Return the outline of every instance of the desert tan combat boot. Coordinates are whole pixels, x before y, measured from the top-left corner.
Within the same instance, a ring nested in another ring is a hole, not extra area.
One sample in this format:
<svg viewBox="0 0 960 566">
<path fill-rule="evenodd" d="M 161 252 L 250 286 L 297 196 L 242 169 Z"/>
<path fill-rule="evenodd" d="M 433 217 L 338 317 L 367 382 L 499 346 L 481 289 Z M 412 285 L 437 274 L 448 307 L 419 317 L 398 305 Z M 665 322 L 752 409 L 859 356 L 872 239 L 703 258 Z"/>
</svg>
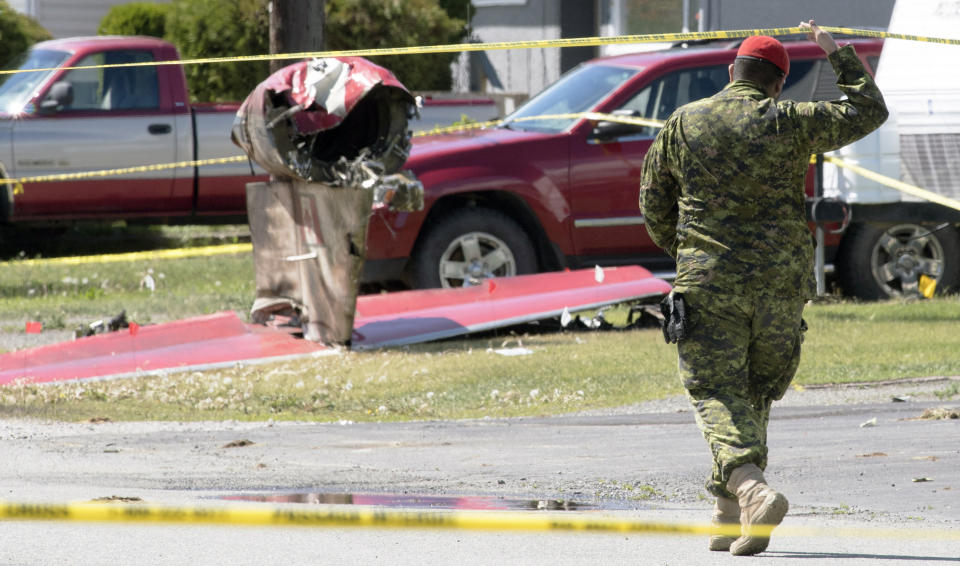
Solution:
<svg viewBox="0 0 960 566">
<path fill-rule="evenodd" d="M 740 526 L 740 517 L 741 513 L 739 504 L 736 498 L 718 497 L 712 517 L 711 524 L 718 527 L 728 527 L 734 525 Z M 726 551 L 730 549 L 731 545 L 738 537 L 725 533 L 711 535 L 709 541 L 709 549 L 712 551 Z"/>
<path fill-rule="evenodd" d="M 747 464 L 732 471 L 726 488 L 737 495 L 741 514 L 740 522 L 744 534 L 730 545 L 730 552 L 735 555 L 752 555 L 764 551 L 769 543 L 769 536 L 758 536 L 747 531 L 754 525 L 776 526 L 782 521 L 788 509 L 788 501 L 783 495 L 770 488 L 766 483 L 761 470 L 755 464 Z"/>
</svg>

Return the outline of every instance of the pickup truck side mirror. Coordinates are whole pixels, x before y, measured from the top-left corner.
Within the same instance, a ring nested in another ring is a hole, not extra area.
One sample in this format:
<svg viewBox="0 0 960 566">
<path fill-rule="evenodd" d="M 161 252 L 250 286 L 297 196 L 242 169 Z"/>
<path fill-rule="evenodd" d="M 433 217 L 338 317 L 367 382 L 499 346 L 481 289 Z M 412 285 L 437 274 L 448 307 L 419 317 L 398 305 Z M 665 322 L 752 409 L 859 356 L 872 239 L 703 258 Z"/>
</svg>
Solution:
<svg viewBox="0 0 960 566">
<path fill-rule="evenodd" d="M 67 81 L 61 81 L 53 84 L 45 99 L 41 102 L 40 107 L 41 112 L 46 113 L 54 113 L 72 104 L 74 97 L 73 85 Z"/>
<path fill-rule="evenodd" d="M 603 120 L 597 123 L 593 130 L 592 134 L 594 138 L 603 141 L 609 141 L 621 137 L 632 135 L 640 135 L 647 127 Z M 629 117 L 641 117 L 640 112 L 635 110 L 616 110 L 611 114 L 615 115 Z"/>
</svg>

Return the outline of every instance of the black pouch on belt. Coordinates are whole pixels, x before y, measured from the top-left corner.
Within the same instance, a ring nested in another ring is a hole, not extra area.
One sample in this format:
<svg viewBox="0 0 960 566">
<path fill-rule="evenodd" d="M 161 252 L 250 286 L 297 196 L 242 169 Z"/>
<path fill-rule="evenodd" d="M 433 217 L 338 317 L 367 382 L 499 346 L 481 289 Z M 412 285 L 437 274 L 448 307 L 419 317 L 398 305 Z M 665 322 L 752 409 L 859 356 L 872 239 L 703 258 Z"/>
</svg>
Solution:
<svg viewBox="0 0 960 566">
<path fill-rule="evenodd" d="M 689 325 L 686 307 L 683 295 L 679 293 L 671 293 L 664 298 L 660 304 L 661 312 L 664 318 L 662 325 L 662 331 L 666 343 L 676 343 L 686 338 Z"/>
</svg>

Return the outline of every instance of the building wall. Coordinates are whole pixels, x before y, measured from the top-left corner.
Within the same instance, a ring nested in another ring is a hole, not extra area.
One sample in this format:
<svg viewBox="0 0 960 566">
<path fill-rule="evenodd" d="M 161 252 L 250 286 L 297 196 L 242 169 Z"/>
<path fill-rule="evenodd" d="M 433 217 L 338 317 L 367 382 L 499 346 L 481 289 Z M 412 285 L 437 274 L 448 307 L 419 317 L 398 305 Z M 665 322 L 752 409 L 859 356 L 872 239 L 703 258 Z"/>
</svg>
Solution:
<svg viewBox="0 0 960 566">
<path fill-rule="evenodd" d="M 32 16 L 56 38 L 79 36 L 95 35 L 100 22 L 103 17 L 113 5 L 125 4 L 136 0 L 14 0 L 9 2 L 13 8 Z M 165 3 L 170 0 L 154 0 L 155 3 Z"/>
<path fill-rule="evenodd" d="M 801 21 L 812 19 L 825 26 L 887 29 L 895 0 L 756 0 L 686 0 L 691 15 L 702 9 L 705 30 L 730 30 L 796 26 Z M 471 24 L 474 39 L 483 43 L 561 38 L 561 7 L 568 0 L 473 0 L 475 11 Z M 478 56 L 469 57 L 470 89 L 488 92 L 535 94 L 559 78 L 561 71 L 560 48 L 487 51 L 486 56 L 500 82 L 499 86 L 488 79 L 477 81 L 476 77 L 483 74 Z M 577 35 L 623 35 L 638 32 L 625 29 L 632 0 L 594 0 L 593 6 L 597 13 L 595 21 L 597 29 L 594 33 Z M 634 44 L 602 47 L 598 53 L 603 55 L 666 47 L 662 44 Z M 661 33 L 680 32 L 682 29 L 661 29 Z M 676 0 L 678 15 L 685 0 Z M 466 82 L 458 79 L 457 84 L 462 89 Z M 677 25 L 681 26 L 682 18 L 677 17 Z"/>
<path fill-rule="evenodd" d="M 895 0 L 806 0 L 799 2 L 792 0 L 700 0 L 706 14 L 707 30 L 724 30 L 781 27 L 794 27 L 802 21 L 813 19 L 820 25 L 839 27 L 874 28 L 886 29 L 889 24 Z"/>
<path fill-rule="evenodd" d="M 475 38 L 484 43 L 525 40 L 556 39 L 560 37 L 560 0 L 527 0 L 522 3 L 506 1 L 500 2 L 475 2 L 475 13 L 471 23 Z M 555 80 L 560 75 L 560 49 L 556 48 L 534 49 L 492 50 L 485 52 L 496 73 L 502 88 L 496 89 L 488 78 L 472 87 L 482 91 L 501 91 L 511 93 L 536 93 Z M 472 58 L 472 67 L 477 65 L 476 58 Z"/>
</svg>

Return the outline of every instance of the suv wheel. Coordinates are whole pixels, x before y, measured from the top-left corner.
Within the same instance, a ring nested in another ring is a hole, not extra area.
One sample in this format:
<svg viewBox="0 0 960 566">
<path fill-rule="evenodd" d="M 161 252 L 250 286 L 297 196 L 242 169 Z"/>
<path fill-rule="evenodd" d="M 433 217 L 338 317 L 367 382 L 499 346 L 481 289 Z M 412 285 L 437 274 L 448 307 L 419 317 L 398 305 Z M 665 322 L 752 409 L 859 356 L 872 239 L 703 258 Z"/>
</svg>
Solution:
<svg viewBox="0 0 960 566">
<path fill-rule="evenodd" d="M 863 224 L 857 226 L 845 237 L 840 254 L 839 274 L 843 288 L 847 293 L 866 300 L 875 300 L 893 297 L 921 297 L 919 286 L 922 275 L 936 282 L 936 293 L 942 294 L 956 289 L 960 283 L 960 239 L 955 228 L 951 226 L 939 229 L 913 224 L 901 224 L 890 227 Z"/>
<path fill-rule="evenodd" d="M 414 288 L 460 287 L 480 284 L 485 279 L 495 277 L 506 277 L 535 272 L 537 266 L 534 249 L 528 237 L 515 221 L 504 214 L 491 209 L 475 208 L 455 212 L 439 221 L 425 234 L 412 259 L 411 270 L 411 282 Z"/>
</svg>

